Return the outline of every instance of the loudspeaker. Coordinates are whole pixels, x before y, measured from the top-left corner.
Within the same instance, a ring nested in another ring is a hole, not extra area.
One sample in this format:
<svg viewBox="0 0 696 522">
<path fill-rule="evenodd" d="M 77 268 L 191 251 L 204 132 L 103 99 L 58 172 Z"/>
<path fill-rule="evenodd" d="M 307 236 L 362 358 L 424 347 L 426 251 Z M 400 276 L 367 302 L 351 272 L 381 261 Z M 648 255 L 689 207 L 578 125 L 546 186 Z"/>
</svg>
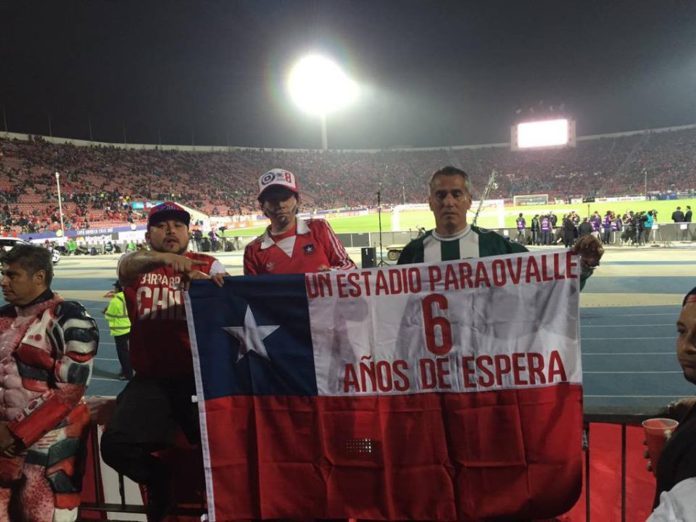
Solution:
<svg viewBox="0 0 696 522">
<path fill-rule="evenodd" d="M 361 247 L 361 264 L 362 268 L 370 268 L 376 266 L 376 247 Z"/>
</svg>

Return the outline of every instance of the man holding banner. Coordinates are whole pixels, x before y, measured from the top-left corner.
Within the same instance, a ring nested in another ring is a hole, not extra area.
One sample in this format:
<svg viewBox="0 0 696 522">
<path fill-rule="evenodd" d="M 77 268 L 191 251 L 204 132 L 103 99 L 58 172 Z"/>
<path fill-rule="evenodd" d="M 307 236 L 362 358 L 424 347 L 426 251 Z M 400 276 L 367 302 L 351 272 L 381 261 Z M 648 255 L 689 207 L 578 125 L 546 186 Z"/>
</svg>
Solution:
<svg viewBox="0 0 696 522">
<path fill-rule="evenodd" d="M 300 198 L 296 178 L 292 172 L 276 168 L 265 173 L 259 179 L 259 190 L 258 201 L 265 216 L 269 218 L 270 224 L 263 234 L 247 245 L 244 255 L 244 275 L 307 273 L 332 270 L 349 270 L 357 268 L 327 221 L 322 219 L 302 219 L 297 216 Z"/>
<path fill-rule="evenodd" d="M 135 376 L 118 396 L 116 410 L 103 435 L 101 442 L 102 457 L 107 464 L 147 488 L 147 511 L 150 522 L 162 519 L 170 508 L 173 501 L 171 488 L 172 472 L 163 461 L 152 454 L 171 445 L 175 428 L 179 427 L 191 443 L 197 443 L 200 439 L 196 405 L 191 401 L 195 391 L 190 346 L 183 300 L 184 291 L 193 279 L 212 280 L 216 287 L 222 287 L 226 268 L 215 258 L 205 254 L 188 252 L 190 215 L 184 208 L 173 202 L 165 202 L 153 207 L 149 213 L 146 238 L 151 249 L 126 254 L 119 260 L 118 277 L 123 287 L 131 323 L 130 354 Z"/>
<path fill-rule="evenodd" d="M 382 268 L 228 279 L 223 289 L 194 281 L 186 297 L 201 419 L 209 520 L 333 518 L 384 520 L 459 520 L 548 518 L 563 513 L 574 504 L 580 491 L 582 463 L 582 372 L 578 338 L 579 262 L 568 250 Z"/>
<path fill-rule="evenodd" d="M 429 204 L 436 220 L 436 228 L 406 245 L 399 258 L 398 264 L 446 261 L 527 252 L 526 248 L 519 243 L 511 242 L 494 232 L 468 225 L 466 215 L 472 204 L 471 186 L 468 174 L 463 170 L 447 165 L 433 173 L 429 183 Z M 576 243 L 574 252 L 582 256 L 582 276 L 581 287 L 598 265 L 603 254 L 603 249 L 599 241 L 592 236 L 585 236 Z"/>
<path fill-rule="evenodd" d="M 497 235 L 469 228 L 465 219 L 470 200 L 466 174 L 452 167 L 434 176 L 432 204 L 440 238 L 466 232 L 448 244 L 440 239 L 410 245 L 403 257 L 420 265 L 229 279 L 222 290 L 194 281 L 186 299 L 201 418 L 210 520 L 285 518 L 354 518 L 380 520 L 455 520 L 551 518 L 568 510 L 580 494 L 582 461 L 582 372 L 578 336 L 580 278 L 583 271 L 573 251 L 530 253 Z M 589 250 L 588 269 L 597 264 L 602 250 Z"/>
</svg>

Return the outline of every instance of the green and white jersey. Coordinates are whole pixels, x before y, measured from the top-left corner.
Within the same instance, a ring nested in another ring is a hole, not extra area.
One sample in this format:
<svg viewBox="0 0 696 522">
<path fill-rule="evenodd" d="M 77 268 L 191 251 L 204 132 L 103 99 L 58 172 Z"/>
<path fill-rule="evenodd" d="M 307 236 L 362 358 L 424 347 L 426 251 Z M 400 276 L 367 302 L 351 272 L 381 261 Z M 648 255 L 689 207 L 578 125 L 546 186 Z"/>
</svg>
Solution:
<svg viewBox="0 0 696 522">
<path fill-rule="evenodd" d="M 434 229 L 426 232 L 424 236 L 413 240 L 406 245 L 399 258 L 398 264 L 406 264 L 426 262 L 434 263 L 469 258 L 476 258 L 525 252 L 529 251 L 523 246 L 510 241 L 495 232 L 468 225 L 465 229 L 454 236 L 441 237 Z"/>
</svg>

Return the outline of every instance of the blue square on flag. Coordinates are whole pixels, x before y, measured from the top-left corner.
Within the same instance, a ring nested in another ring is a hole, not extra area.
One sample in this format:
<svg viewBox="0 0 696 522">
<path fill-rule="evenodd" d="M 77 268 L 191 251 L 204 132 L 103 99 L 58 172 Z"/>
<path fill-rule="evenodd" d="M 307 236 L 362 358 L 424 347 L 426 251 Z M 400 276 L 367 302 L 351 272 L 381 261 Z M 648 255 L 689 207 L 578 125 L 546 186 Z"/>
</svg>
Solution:
<svg viewBox="0 0 696 522">
<path fill-rule="evenodd" d="M 191 341 L 196 344 L 205 400 L 232 395 L 317 395 L 317 388 L 304 275 L 282 276 L 226 277 L 224 287 L 220 288 L 208 281 L 193 281 L 187 297 L 187 309 Z"/>
</svg>

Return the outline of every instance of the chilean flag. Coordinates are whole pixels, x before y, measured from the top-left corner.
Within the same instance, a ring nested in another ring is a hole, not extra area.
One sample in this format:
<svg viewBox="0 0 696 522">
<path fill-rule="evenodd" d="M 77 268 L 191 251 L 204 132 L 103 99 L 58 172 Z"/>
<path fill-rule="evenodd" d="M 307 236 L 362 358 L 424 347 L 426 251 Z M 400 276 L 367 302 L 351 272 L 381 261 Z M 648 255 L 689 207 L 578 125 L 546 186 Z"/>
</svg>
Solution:
<svg viewBox="0 0 696 522">
<path fill-rule="evenodd" d="M 332 518 L 444 520 L 473 520 L 498 517 L 521 519 L 553 517 L 570 509 L 580 494 L 582 458 L 582 388 L 578 331 L 579 261 L 566 250 L 547 253 L 305 275 L 229 277 L 221 289 L 207 281 L 194 281 L 186 297 L 200 415 L 210 520 Z"/>
</svg>

